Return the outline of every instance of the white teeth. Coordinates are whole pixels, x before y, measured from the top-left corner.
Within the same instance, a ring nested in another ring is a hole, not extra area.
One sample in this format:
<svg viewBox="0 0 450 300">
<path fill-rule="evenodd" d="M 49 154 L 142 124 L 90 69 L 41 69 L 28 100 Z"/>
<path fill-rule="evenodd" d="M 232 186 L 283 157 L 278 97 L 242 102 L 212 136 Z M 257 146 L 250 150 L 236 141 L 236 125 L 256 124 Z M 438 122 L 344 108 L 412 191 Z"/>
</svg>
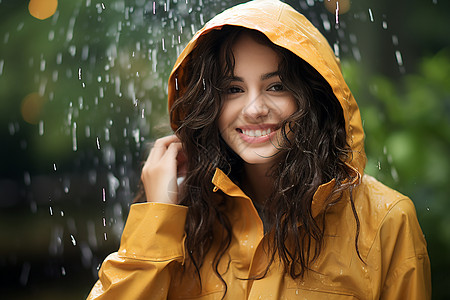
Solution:
<svg viewBox="0 0 450 300">
<path fill-rule="evenodd" d="M 253 137 L 259 137 L 268 135 L 272 132 L 271 129 L 266 129 L 268 130 L 242 130 L 242 133 L 248 136 Z"/>
</svg>

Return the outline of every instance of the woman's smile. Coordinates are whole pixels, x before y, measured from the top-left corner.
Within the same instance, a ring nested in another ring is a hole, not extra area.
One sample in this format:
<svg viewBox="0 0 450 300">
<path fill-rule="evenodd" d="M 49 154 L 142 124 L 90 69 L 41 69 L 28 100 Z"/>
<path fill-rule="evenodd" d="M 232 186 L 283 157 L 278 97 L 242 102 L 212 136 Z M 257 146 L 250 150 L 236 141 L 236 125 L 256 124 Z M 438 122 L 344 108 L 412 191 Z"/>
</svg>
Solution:
<svg viewBox="0 0 450 300">
<path fill-rule="evenodd" d="M 267 125 L 263 124 L 259 126 L 243 126 L 236 129 L 236 130 L 240 136 L 245 142 L 254 144 L 259 143 L 264 143 L 272 140 L 277 134 L 277 125 Z"/>
</svg>

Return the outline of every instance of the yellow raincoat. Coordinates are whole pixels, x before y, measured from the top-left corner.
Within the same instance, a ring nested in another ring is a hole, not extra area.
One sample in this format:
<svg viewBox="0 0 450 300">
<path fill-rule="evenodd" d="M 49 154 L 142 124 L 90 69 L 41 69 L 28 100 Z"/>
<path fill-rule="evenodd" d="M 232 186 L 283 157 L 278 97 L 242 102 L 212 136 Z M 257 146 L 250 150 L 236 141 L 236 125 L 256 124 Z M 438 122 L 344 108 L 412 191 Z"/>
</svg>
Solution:
<svg viewBox="0 0 450 300">
<path fill-rule="evenodd" d="M 417 219 L 414 206 L 410 199 L 386 187 L 368 175 L 363 175 L 365 160 L 363 141 L 364 135 L 358 107 L 341 74 L 339 63 L 326 40 L 306 18 L 282 2 L 267 0 L 256 0 L 227 10 L 210 21 L 194 37 L 177 60 L 169 80 L 169 106 L 173 103 L 175 91 L 175 76 L 181 77 L 182 65 L 186 57 L 194 47 L 199 36 L 226 24 L 247 27 L 261 31 L 274 43 L 290 50 L 314 67 L 329 83 L 342 106 L 346 123 L 347 141 L 353 151 L 353 155 L 348 163 L 360 185 L 352 192 L 360 222 L 359 249 L 363 262 L 359 259 L 355 247 L 356 224 L 347 193 L 340 202 L 328 211 L 323 250 L 303 279 L 294 280 L 283 272 L 282 266 L 275 261 L 265 278 L 258 280 L 243 280 L 259 273 L 265 268 L 268 258 L 263 249 L 263 225 L 251 200 L 221 170 L 217 170 L 212 180 L 216 191 L 221 189 L 230 204 L 228 216 L 233 227 L 231 244 L 219 267 L 228 288 L 226 299 L 407 299 L 427 300 L 431 298 L 430 267 L 425 240 Z M 201 268 L 202 290 L 193 274 L 181 274 L 180 269 L 187 255 L 184 248 L 184 226 L 188 207 L 156 203 L 132 204 L 121 242 L 120 249 L 106 258 L 99 272 L 99 279 L 87 299 L 222 299 L 224 288 L 211 267 L 217 248 L 213 246 Z M 330 193 L 334 185 L 333 181 L 319 187 L 314 196 L 312 207 L 313 217 L 321 213 L 324 201 Z M 184 117 L 182 112 L 172 114 L 172 122 Z"/>
</svg>

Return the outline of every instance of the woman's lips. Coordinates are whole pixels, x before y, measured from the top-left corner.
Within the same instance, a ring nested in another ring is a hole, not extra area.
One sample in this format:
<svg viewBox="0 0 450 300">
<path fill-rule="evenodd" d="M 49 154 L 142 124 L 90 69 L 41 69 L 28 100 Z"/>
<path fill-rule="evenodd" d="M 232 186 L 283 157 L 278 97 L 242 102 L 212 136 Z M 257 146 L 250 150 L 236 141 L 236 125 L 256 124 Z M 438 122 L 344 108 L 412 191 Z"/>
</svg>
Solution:
<svg viewBox="0 0 450 300">
<path fill-rule="evenodd" d="M 239 135 L 245 142 L 253 144 L 258 143 L 263 143 L 272 140 L 272 138 L 276 135 L 277 127 L 272 125 L 268 126 L 247 126 L 235 129 L 239 134 Z"/>
</svg>

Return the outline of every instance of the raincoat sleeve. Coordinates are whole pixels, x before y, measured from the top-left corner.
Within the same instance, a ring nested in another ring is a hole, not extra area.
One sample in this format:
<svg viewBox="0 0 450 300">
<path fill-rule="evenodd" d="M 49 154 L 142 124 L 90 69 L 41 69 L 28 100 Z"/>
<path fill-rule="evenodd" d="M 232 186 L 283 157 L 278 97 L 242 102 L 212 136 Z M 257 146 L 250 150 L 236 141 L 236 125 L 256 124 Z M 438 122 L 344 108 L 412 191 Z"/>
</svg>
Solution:
<svg viewBox="0 0 450 300">
<path fill-rule="evenodd" d="M 410 199 L 406 199 L 398 201 L 387 215 L 380 229 L 381 247 L 380 247 L 383 254 L 381 266 L 384 271 L 384 283 L 381 292 L 381 299 L 398 299 L 421 300 L 431 299 L 431 274 L 429 257 L 427 253 L 426 242 L 423 234 L 418 222 L 414 206 Z"/>
<path fill-rule="evenodd" d="M 168 292 L 172 274 L 177 271 L 180 266 L 184 261 L 184 242 L 185 234 L 184 227 L 188 208 L 183 206 L 158 203 L 132 204 L 127 222 L 122 235 L 120 249 L 116 252 L 111 254 L 105 259 L 99 272 L 99 279 L 89 294 L 88 299 L 166 299 Z"/>
</svg>

